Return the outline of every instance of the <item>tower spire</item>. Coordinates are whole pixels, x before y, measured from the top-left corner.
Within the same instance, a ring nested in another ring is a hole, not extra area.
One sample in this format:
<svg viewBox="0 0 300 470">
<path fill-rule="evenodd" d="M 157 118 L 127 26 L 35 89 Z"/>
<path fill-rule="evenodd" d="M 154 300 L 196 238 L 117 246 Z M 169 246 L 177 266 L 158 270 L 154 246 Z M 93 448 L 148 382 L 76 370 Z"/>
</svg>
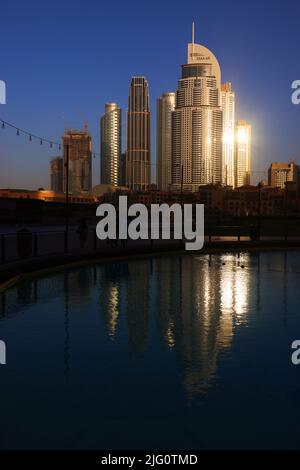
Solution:
<svg viewBox="0 0 300 470">
<path fill-rule="evenodd" d="M 195 34 L 195 25 L 193 21 L 192 24 L 192 52 L 194 55 L 194 50 Z"/>
</svg>

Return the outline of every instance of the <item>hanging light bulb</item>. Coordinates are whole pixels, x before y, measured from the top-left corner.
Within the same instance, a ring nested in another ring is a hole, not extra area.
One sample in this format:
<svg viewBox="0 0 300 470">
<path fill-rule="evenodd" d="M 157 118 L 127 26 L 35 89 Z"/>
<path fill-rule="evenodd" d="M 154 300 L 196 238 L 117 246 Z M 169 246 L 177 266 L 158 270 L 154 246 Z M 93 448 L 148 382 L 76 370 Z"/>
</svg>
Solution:
<svg viewBox="0 0 300 470">
<path fill-rule="evenodd" d="M 52 141 L 50 144 L 50 148 L 54 147 L 53 146 Z"/>
<path fill-rule="evenodd" d="M 31 142 L 32 140 L 32 136 L 30 134 L 29 139 Z"/>
<path fill-rule="evenodd" d="M 4 121 L 2 121 L 2 129 L 6 128 L 5 127 Z"/>
<path fill-rule="evenodd" d="M 17 133 L 18 137 L 20 133 L 19 130 L 20 129 L 17 129 Z"/>
<path fill-rule="evenodd" d="M 44 144 L 43 143 L 42 139 L 40 139 L 40 145 Z"/>
</svg>

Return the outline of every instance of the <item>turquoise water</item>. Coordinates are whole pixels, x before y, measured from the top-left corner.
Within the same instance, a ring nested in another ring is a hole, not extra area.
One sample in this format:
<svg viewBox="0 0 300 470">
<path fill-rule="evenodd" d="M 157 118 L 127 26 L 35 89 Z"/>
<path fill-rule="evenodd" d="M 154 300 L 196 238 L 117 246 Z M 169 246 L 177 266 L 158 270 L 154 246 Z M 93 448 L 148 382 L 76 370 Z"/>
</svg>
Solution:
<svg viewBox="0 0 300 470">
<path fill-rule="evenodd" d="M 206 255 L 186 255 L 127 261 L 70 270 L 39 279 L 24 282 L 2 294 L 0 312 L 0 338 L 7 343 L 7 366 L 0 366 L 0 448 L 5 449 L 117 449 L 155 448 L 160 449 L 300 449 L 300 368 L 291 364 L 291 343 L 300 336 L 300 252 L 278 253 Z"/>
</svg>

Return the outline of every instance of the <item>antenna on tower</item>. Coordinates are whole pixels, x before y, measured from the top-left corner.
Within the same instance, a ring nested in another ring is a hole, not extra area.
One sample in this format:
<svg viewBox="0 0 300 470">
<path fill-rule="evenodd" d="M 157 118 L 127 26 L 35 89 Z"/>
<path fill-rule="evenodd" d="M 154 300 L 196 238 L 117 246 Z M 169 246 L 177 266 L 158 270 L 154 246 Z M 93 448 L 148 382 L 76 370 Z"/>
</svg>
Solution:
<svg viewBox="0 0 300 470">
<path fill-rule="evenodd" d="M 192 52 L 194 55 L 194 50 L 195 34 L 195 25 L 193 21 L 192 24 Z"/>
</svg>

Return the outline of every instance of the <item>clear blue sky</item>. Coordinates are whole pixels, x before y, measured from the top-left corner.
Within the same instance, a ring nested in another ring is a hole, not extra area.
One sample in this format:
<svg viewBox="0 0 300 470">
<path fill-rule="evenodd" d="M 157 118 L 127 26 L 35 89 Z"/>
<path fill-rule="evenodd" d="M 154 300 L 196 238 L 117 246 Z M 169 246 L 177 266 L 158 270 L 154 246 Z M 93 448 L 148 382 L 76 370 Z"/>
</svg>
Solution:
<svg viewBox="0 0 300 470">
<path fill-rule="evenodd" d="M 132 75 L 145 75 L 149 81 L 152 117 L 152 159 L 155 163 L 155 133 L 156 99 L 162 92 L 175 90 L 180 73 L 180 65 L 186 62 L 186 45 L 190 41 L 192 20 L 196 22 L 196 42 L 203 43 L 215 53 L 221 65 L 223 81 L 231 81 L 236 93 L 237 117 L 249 120 L 253 126 L 253 170 L 265 170 L 271 161 L 284 161 L 292 158 L 300 164 L 300 106 L 291 105 L 291 82 L 300 78 L 300 0 L 255 0 L 244 2 L 240 0 L 217 0 L 210 2 L 195 0 L 128 1 L 54 0 L 45 2 L 29 0 L 27 1 L 1 2 L 0 80 L 5 80 L 7 87 L 7 105 L 0 105 L 0 117 L 21 127 L 58 141 L 65 127 L 82 127 L 87 120 L 93 136 L 94 150 L 99 153 L 99 121 L 105 102 L 115 101 L 126 111 L 129 82 Z M 54 151 L 35 143 L 29 143 L 25 137 L 16 137 L 13 131 L 0 129 L 0 187 L 14 187 L 35 188 L 39 186 L 49 187 L 49 161 Z M 99 183 L 99 157 L 93 161 L 93 183 Z M 125 138 L 125 111 L 122 119 Z"/>
</svg>

